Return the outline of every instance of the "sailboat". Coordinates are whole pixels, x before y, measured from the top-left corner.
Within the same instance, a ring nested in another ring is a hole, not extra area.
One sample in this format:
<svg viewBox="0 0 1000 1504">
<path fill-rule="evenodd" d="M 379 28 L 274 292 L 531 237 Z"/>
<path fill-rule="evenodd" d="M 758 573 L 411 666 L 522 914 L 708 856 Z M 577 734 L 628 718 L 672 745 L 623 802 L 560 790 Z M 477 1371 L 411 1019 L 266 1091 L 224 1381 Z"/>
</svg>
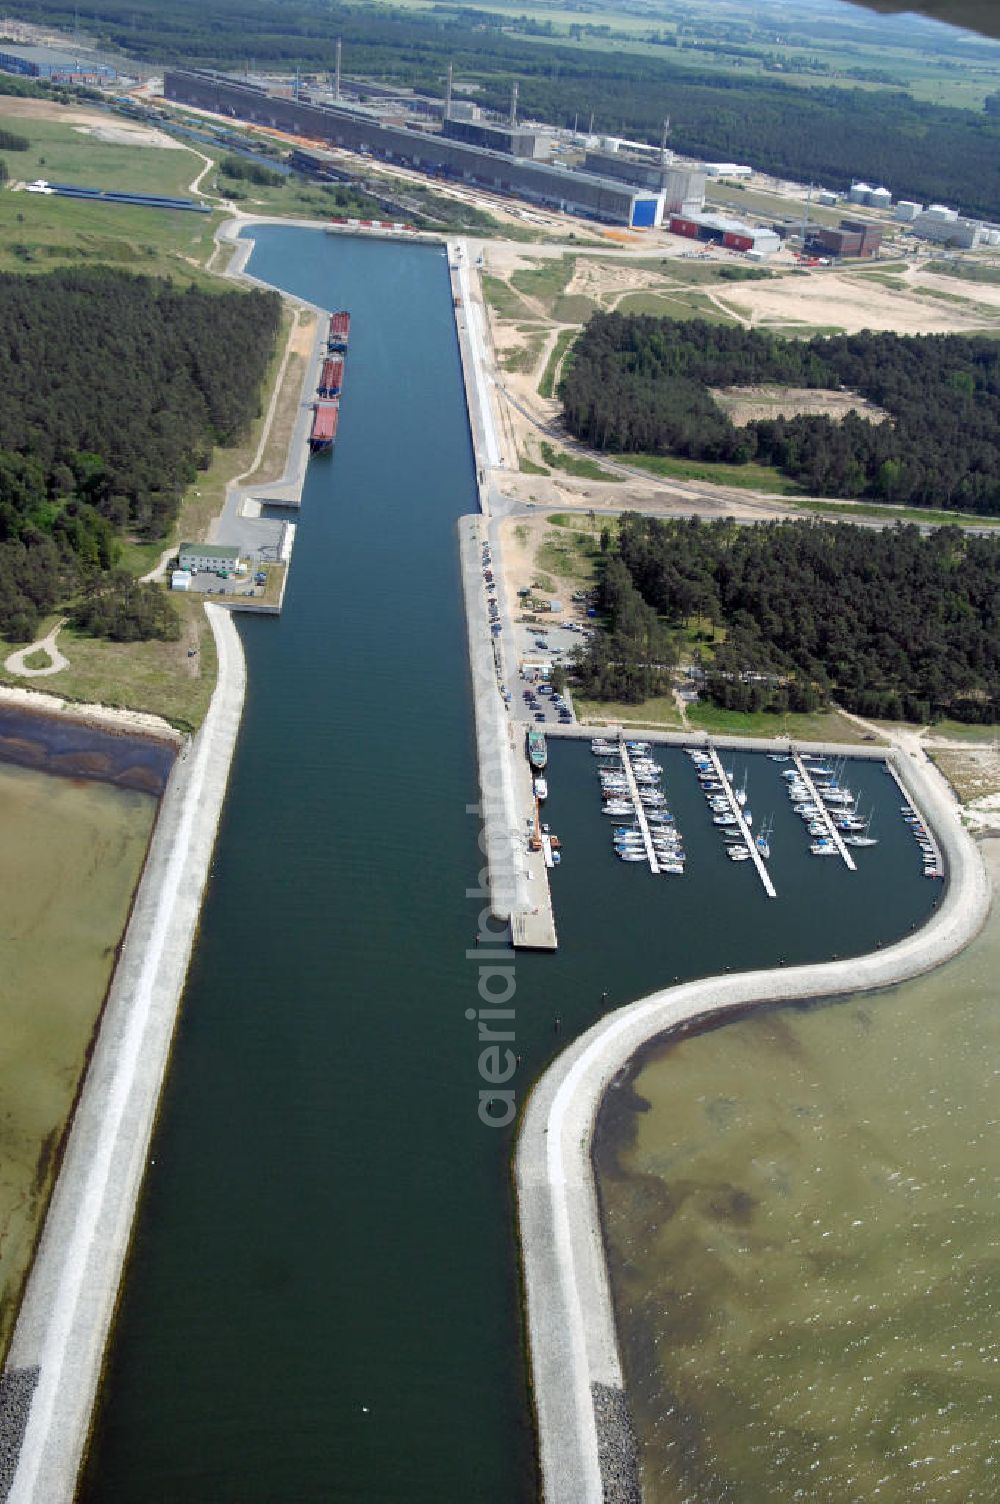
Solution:
<svg viewBox="0 0 1000 1504">
<path fill-rule="evenodd" d="M 764 820 L 755 842 L 758 853 L 765 859 L 770 858 L 770 840 L 773 830 L 773 815 L 768 815 Z"/>
<path fill-rule="evenodd" d="M 854 847 L 870 847 L 878 844 L 878 838 L 870 836 L 870 830 L 873 815 L 873 811 L 869 814 L 862 833 L 856 833 L 848 834 L 845 838 L 845 843 Z"/>
</svg>

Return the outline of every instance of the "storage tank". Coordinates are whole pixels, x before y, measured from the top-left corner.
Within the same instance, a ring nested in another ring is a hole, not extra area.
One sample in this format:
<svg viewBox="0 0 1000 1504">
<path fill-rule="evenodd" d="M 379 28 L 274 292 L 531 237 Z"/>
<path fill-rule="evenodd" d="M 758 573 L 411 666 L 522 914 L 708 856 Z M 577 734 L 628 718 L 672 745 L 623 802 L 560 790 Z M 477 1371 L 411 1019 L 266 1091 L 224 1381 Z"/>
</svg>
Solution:
<svg viewBox="0 0 1000 1504">
<path fill-rule="evenodd" d="M 895 218 L 898 222 L 911 223 L 923 210 L 923 206 L 915 201 L 902 200 L 897 203 L 895 211 Z"/>
<path fill-rule="evenodd" d="M 889 190 L 881 187 L 873 190 L 870 194 L 868 201 L 871 206 L 882 209 L 888 209 L 892 203 L 892 196 Z"/>
<path fill-rule="evenodd" d="M 848 198 L 851 203 L 858 204 L 867 204 L 873 191 L 871 185 L 863 182 L 854 182 L 849 191 Z"/>
</svg>

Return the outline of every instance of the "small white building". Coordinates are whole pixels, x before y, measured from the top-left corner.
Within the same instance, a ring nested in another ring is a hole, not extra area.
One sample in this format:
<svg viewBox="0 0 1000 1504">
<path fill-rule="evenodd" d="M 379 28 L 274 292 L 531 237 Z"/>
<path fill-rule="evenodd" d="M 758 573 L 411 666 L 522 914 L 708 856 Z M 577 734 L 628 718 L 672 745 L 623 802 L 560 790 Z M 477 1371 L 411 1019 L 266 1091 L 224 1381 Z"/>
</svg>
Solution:
<svg viewBox="0 0 1000 1504">
<path fill-rule="evenodd" d="M 185 570 L 178 569 L 171 572 L 171 591 L 186 591 L 190 590 L 191 582 L 191 574 Z"/>
</svg>

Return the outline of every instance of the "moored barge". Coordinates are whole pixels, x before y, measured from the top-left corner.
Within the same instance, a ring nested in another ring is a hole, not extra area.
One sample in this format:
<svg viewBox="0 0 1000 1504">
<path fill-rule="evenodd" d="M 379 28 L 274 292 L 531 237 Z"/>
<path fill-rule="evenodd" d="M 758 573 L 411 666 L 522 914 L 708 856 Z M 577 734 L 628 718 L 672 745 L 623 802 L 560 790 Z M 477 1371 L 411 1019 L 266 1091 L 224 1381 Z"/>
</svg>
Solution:
<svg viewBox="0 0 1000 1504">
<path fill-rule="evenodd" d="M 313 420 L 309 440 L 310 450 L 314 453 L 329 453 L 333 449 L 336 439 L 339 416 L 339 400 L 315 402 L 313 409 Z"/>
</svg>

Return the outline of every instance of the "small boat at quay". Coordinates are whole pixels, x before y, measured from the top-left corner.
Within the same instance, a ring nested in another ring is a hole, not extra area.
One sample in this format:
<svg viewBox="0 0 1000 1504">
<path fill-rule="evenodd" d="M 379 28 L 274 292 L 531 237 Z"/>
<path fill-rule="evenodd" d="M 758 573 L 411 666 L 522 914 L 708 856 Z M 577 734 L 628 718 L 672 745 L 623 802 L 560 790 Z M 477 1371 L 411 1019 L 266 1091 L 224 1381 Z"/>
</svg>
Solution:
<svg viewBox="0 0 1000 1504">
<path fill-rule="evenodd" d="M 527 732 L 527 751 L 530 764 L 536 772 L 544 771 L 547 764 L 547 749 L 544 735 L 538 730 L 532 729 Z"/>
</svg>

